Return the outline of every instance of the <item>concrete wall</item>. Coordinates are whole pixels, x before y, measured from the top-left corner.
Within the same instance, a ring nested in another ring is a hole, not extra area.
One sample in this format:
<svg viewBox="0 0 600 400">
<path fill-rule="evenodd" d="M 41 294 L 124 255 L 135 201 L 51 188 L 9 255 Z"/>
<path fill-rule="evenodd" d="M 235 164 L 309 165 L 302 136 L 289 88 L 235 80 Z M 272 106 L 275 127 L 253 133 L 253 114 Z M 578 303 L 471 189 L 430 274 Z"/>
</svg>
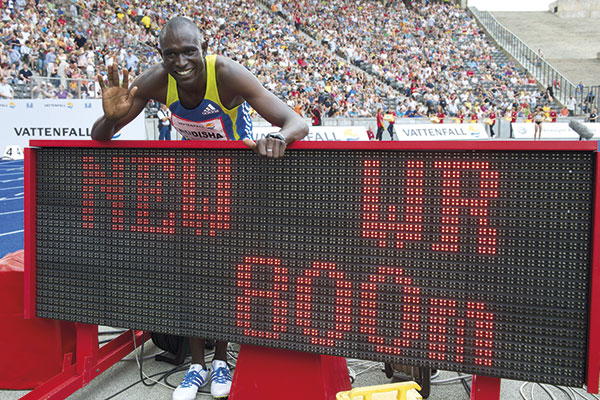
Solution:
<svg viewBox="0 0 600 400">
<path fill-rule="evenodd" d="M 596 0 L 558 0 L 557 2 L 558 10 L 557 15 L 561 18 L 600 18 L 600 1 Z"/>
</svg>

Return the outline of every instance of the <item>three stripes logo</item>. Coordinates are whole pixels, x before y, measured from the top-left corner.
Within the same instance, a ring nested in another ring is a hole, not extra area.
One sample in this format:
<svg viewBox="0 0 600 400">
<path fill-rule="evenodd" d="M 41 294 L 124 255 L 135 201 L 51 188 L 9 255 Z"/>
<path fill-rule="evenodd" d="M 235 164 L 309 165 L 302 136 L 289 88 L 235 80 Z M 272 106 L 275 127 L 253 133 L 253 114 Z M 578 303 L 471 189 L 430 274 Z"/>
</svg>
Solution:
<svg viewBox="0 0 600 400">
<path fill-rule="evenodd" d="M 202 115 L 206 115 L 218 113 L 219 111 L 219 110 L 215 108 L 212 104 L 208 104 L 204 111 L 203 110 Z"/>
</svg>

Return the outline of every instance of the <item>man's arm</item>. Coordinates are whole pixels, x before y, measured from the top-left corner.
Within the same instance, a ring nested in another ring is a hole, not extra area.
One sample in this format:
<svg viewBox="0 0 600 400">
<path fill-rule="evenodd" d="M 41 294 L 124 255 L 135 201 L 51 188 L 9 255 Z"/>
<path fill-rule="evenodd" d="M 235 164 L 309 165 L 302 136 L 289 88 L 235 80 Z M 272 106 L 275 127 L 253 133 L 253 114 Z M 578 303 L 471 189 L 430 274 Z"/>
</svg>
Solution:
<svg viewBox="0 0 600 400">
<path fill-rule="evenodd" d="M 295 112 L 272 93 L 265 89 L 254 75 L 245 68 L 239 64 L 223 57 L 219 57 L 217 62 L 221 64 L 217 70 L 217 77 L 220 89 L 223 85 L 227 93 L 246 101 L 264 118 L 272 124 L 281 128 L 280 132 L 285 138 L 287 144 L 305 137 L 308 132 L 308 126 L 304 120 Z"/>
<path fill-rule="evenodd" d="M 157 68 L 153 67 L 135 79 L 130 88 L 127 87 L 128 75 L 127 70 L 123 70 L 123 83 L 119 86 L 119 74 L 117 65 L 113 64 L 108 69 L 108 80 L 109 86 L 107 87 L 103 78 L 99 76 L 98 78 L 102 91 L 102 95 L 104 115 L 97 119 L 92 128 L 91 137 L 95 140 L 110 140 L 116 133 L 140 114 L 152 96 L 149 96 L 157 91 L 160 84 L 157 80 L 158 75 Z"/>
</svg>

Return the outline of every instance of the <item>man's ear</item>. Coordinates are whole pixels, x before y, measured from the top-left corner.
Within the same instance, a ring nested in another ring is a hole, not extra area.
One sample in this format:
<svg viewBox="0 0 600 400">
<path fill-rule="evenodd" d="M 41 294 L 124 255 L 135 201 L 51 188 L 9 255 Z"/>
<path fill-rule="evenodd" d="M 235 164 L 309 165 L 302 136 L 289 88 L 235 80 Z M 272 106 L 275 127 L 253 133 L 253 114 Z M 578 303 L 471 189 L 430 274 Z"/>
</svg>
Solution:
<svg viewBox="0 0 600 400">
<path fill-rule="evenodd" d="M 203 53 L 207 54 L 206 53 L 208 48 L 208 41 L 206 40 L 205 39 L 202 43 L 201 48 L 202 46 Z"/>
</svg>

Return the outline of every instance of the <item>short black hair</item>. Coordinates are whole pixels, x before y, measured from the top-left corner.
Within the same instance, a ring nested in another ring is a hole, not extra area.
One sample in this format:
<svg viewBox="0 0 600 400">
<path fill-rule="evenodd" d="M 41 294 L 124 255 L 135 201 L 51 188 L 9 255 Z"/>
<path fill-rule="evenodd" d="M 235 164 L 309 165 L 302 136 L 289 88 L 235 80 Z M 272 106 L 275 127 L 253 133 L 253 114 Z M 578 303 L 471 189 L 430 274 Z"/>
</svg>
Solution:
<svg viewBox="0 0 600 400">
<path fill-rule="evenodd" d="M 202 32 L 192 19 L 188 17 L 182 16 L 176 16 L 167 21 L 161 30 L 159 36 L 159 45 L 163 40 L 166 34 L 171 30 L 182 25 L 186 25 L 191 28 L 195 29 L 198 33 L 202 40 L 204 36 Z"/>
</svg>

